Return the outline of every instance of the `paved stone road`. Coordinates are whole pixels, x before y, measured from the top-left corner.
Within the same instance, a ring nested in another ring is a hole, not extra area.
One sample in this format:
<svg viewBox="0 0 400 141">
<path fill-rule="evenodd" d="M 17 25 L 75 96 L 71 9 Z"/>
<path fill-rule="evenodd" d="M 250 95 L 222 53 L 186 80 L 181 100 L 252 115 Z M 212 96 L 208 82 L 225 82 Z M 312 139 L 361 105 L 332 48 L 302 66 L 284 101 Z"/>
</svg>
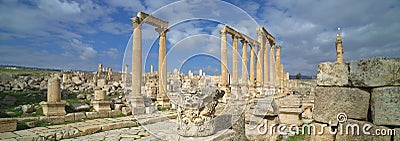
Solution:
<svg viewBox="0 0 400 141">
<path fill-rule="evenodd" d="M 175 118 L 177 114 L 171 113 L 163 114 L 159 113 L 155 113 L 151 115 L 130 116 L 114 118 L 105 118 L 95 119 L 72 123 L 59 125 L 55 125 L 43 127 L 37 127 L 28 129 L 11 132 L 0 133 L 0 140 L 12 141 L 19 140 L 60 140 L 64 139 L 73 140 L 125 140 L 144 139 L 151 140 L 150 134 L 143 129 L 137 126 L 139 125 L 137 121 L 138 119 L 140 122 L 140 124 L 150 124 L 163 121 L 170 118 Z"/>
</svg>

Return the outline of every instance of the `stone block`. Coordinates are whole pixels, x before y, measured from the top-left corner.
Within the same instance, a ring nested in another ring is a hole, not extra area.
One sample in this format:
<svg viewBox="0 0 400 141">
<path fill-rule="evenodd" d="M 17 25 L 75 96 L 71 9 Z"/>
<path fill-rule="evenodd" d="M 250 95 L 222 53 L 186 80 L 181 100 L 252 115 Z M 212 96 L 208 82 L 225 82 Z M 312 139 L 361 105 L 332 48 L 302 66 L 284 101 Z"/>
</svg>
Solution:
<svg viewBox="0 0 400 141">
<path fill-rule="evenodd" d="M 0 133 L 5 132 L 15 131 L 17 128 L 17 120 L 15 119 L 0 119 Z"/>
<path fill-rule="evenodd" d="M 370 93 L 366 91 L 356 88 L 334 87 L 317 87 L 316 90 L 315 103 L 314 107 L 313 116 L 315 120 L 324 123 L 329 123 L 330 120 L 333 123 L 337 123 L 337 115 L 340 113 L 345 113 L 348 118 L 365 120 L 367 119 L 369 104 L 370 97 Z"/>
<path fill-rule="evenodd" d="M 121 114 L 122 113 L 121 110 L 111 110 L 113 111 L 109 111 L 108 114 L 110 117 L 117 116 Z"/>
<path fill-rule="evenodd" d="M 352 119 L 348 119 L 347 121 L 343 123 L 339 123 L 338 129 L 338 133 L 336 135 L 336 140 L 378 140 L 387 141 L 391 140 L 391 136 L 389 135 L 376 135 L 376 129 L 388 131 L 389 128 L 382 126 L 378 126 L 371 123 L 370 122 L 353 120 Z M 364 128 L 364 126 L 368 126 L 368 125 L 372 128 Z M 357 128 L 359 133 L 357 136 Z M 366 133 L 363 132 L 365 131 Z"/>
<path fill-rule="evenodd" d="M 363 60 L 359 60 L 351 61 L 350 64 L 350 74 L 349 79 L 352 85 L 352 86 L 359 87 L 373 87 L 393 85 L 400 85 L 400 58 L 376 57 L 378 58 L 372 58 Z"/>
<path fill-rule="evenodd" d="M 131 109 L 128 107 L 122 107 L 122 113 L 125 115 L 131 115 L 132 113 Z"/>
<path fill-rule="evenodd" d="M 0 140 L 8 139 L 17 137 L 19 136 L 11 132 L 3 132 L 5 133 L 0 133 Z"/>
<path fill-rule="evenodd" d="M 109 111 L 101 111 L 99 112 L 98 113 L 99 117 L 109 117 Z"/>
<path fill-rule="evenodd" d="M 111 111 L 111 106 L 110 108 L 111 102 L 112 101 L 92 101 L 93 109 L 94 107 L 95 111 L 100 112 L 100 111 L 104 111 L 106 112 Z"/>
<path fill-rule="evenodd" d="M 43 109 L 43 114 L 47 116 L 62 116 L 66 114 L 65 108 L 66 102 L 62 101 L 63 102 L 40 102 L 40 104 Z"/>
<path fill-rule="evenodd" d="M 285 124 L 286 125 L 290 125 L 294 124 L 295 125 L 300 126 L 304 123 L 303 122 L 300 118 L 299 114 L 294 114 L 280 113 L 278 116 L 281 123 Z"/>
<path fill-rule="evenodd" d="M 85 112 L 86 118 L 90 119 L 94 118 L 98 118 L 99 117 L 99 113 L 97 112 Z"/>
<path fill-rule="evenodd" d="M 349 65 L 345 63 L 337 62 L 325 62 L 318 65 L 317 84 L 317 85 L 322 86 L 345 86 L 349 85 L 348 76 L 349 78 Z"/>
<path fill-rule="evenodd" d="M 12 132 L 20 136 L 31 136 L 36 135 L 36 134 L 28 130 L 20 130 L 18 131 Z"/>
<path fill-rule="evenodd" d="M 17 137 L 16 140 L 19 141 L 35 141 L 39 139 L 39 135 L 29 135 L 31 136 L 27 136 Z"/>
<path fill-rule="evenodd" d="M 111 123 L 103 125 L 102 126 L 102 130 L 105 131 L 116 129 L 122 128 L 127 126 L 123 125 L 125 124 L 121 122 L 116 122 L 118 123 Z"/>
<path fill-rule="evenodd" d="M 77 127 L 80 132 L 81 130 L 81 135 L 86 135 L 94 133 L 101 130 L 101 126 L 99 125 L 91 125 L 89 126 L 85 126 Z"/>
<path fill-rule="evenodd" d="M 77 113 L 74 113 L 74 117 L 75 115 L 74 119 L 75 121 L 85 119 L 86 117 L 85 113 L 81 112 Z"/>
<path fill-rule="evenodd" d="M 63 122 L 65 121 L 65 117 L 63 116 L 40 116 L 39 119 L 41 121 L 43 121 L 51 123 L 58 123 Z"/>
<path fill-rule="evenodd" d="M 287 108 L 297 108 L 301 107 L 302 103 L 301 99 L 299 95 L 291 95 L 281 98 L 275 100 L 277 104 L 278 105 L 280 106 L 278 107 Z"/>
<path fill-rule="evenodd" d="M 65 121 L 74 121 L 75 119 L 75 114 L 73 113 L 69 113 L 64 116 L 65 117 Z"/>
<path fill-rule="evenodd" d="M 388 87 L 374 88 L 371 94 L 371 104 L 372 120 L 374 124 L 379 125 L 400 126 L 400 86 L 396 86 L 398 87 Z"/>
</svg>

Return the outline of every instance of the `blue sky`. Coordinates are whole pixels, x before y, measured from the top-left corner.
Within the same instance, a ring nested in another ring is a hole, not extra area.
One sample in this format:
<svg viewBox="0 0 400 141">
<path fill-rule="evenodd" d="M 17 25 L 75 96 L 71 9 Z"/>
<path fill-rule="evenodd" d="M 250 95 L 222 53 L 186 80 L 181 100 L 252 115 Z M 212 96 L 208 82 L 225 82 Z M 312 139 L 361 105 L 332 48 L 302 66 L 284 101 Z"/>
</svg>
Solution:
<svg viewBox="0 0 400 141">
<path fill-rule="evenodd" d="M 317 65 L 322 62 L 335 60 L 335 38 L 338 25 L 342 28 L 343 45 L 345 54 L 345 61 L 380 56 L 400 57 L 400 1 L 378 1 L 374 0 L 354 1 L 343 0 L 331 1 L 307 0 L 298 1 L 284 0 L 252 1 L 241 1 L 237 0 L 227 1 L 208 0 L 202 1 L 164 1 L 148 0 L 144 1 L 120 0 L 93 1 L 87 0 L 1 0 L 0 5 L 0 64 L 7 64 L 51 68 L 95 71 L 99 63 L 112 68 L 116 71 L 120 71 L 123 63 L 130 63 L 129 57 L 123 55 L 126 53 L 130 54 L 129 40 L 133 30 L 129 18 L 134 17 L 138 11 L 143 11 L 165 20 L 169 21 L 170 30 L 167 34 L 167 47 L 169 52 L 167 56 L 168 70 L 172 71 L 174 67 L 181 67 L 182 71 L 203 69 L 208 74 L 219 74 L 220 40 L 218 31 L 222 25 L 226 24 L 256 39 L 255 27 L 263 26 L 277 38 L 277 44 L 282 46 L 282 61 L 286 70 L 292 74 L 301 73 L 315 76 L 317 69 Z M 153 64 L 157 70 L 158 37 L 152 26 L 143 25 L 143 59 L 146 66 Z M 232 41 L 228 35 L 228 49 Z M 231 54 L 228 61 L 231 67 Z"/>
</svg>

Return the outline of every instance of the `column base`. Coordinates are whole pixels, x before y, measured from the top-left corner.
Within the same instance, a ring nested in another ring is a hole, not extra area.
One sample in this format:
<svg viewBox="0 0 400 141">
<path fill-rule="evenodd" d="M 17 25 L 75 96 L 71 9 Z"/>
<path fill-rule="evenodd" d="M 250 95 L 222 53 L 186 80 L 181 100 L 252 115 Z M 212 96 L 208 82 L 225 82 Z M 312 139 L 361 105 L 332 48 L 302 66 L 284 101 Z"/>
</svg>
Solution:
<svg viewBox="0 0 400 141">
<path fill-rule="evenodd" d="M 106 112 L 111 111 L 110 104 L 111 106 L 111 101 L 93 101 L 91 102 L 93 106 L 93 109 L 94 107 L 95 111 L 100 112 Z"/>
<path fill-rule="evenodd" d="M 134 115 L 137 114 L 135 115 L 145 114 L 145 106 L 143 97 L 139 96 L 138 97 L 134 97 L 130 99 L 130 104 L 133 116 Z"/>
<path fill-rule="evenodd" d="M 41 106 L 43 110 L 43 114 L 46 116 L 59 116 L 66 115 L 65 107 L 66 103 L 65 101 L 60 101 L 62 102 L 41 102 L 39 103 Z"/>
</svg>

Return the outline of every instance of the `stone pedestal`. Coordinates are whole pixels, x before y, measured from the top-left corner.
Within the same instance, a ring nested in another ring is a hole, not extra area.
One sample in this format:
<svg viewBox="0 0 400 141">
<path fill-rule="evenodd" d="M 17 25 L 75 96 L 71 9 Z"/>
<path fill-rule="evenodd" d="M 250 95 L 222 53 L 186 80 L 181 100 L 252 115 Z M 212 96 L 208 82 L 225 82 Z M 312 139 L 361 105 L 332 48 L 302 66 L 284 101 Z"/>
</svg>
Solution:
<svg viewBox="0 0 400 141">
<path fill-rule="evenodd" d="M 41 106 L 43 110 L 43 114 L 47 116 L 61 116 L 66 114 L 65 107 L 66 103 L 65 101 L 62 101 L 58 102 L 41 102 L 39 103 Z"/>
<path fill-rule="evenodd" d="M 111 106 L 111 101 L 106 101 L 106 91 L 104 90 L 95 90 L 95 97 L 94 101 L 91 102 L 95 111 L 99 112 L 108 111 L 106 112 L 111 111 L 110 104 Z"/>
<path fill-rule="evenodd" d="M 108 111 L 106 112 L 111 111 L 110 104 L 111 106 L 111 101 L 92 101 L 93 109 L 94 107 L 95 111 L 99 112 Z"/>
<path fill-rule="evenodd" d="M 47 102 L 43 102 L 45 101 L 39 103 L 43 109 L 43 114 L 47 116 L 59 116 L 64 115 L 66 114 L 65 107 L 66 103 L 65 101 L 61 101 L 60 84 L 60 79 L 56 77 L 55 78 L 49 79 L 48 85 L 47 96 Z"/>
</svg>

